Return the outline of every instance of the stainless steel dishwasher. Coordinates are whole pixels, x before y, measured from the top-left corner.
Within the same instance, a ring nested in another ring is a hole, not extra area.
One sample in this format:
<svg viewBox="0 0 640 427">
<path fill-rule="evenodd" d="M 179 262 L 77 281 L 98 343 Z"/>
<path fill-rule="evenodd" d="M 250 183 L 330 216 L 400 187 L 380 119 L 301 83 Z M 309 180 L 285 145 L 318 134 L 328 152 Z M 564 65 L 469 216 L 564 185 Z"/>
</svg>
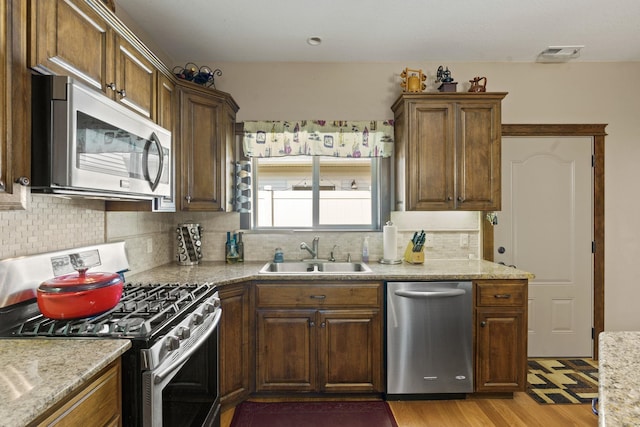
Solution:
<svg viewBox="0 0 640 427">
<path fill-rule="evenodd" d="M 459 398 L 473 391 L 472 314 L 472 282 L 388 282 L 386 286 L 386 344 L 387 396 L 389 400 L 420 397 L 427 399 L 432 398 Z"/>
</svg>

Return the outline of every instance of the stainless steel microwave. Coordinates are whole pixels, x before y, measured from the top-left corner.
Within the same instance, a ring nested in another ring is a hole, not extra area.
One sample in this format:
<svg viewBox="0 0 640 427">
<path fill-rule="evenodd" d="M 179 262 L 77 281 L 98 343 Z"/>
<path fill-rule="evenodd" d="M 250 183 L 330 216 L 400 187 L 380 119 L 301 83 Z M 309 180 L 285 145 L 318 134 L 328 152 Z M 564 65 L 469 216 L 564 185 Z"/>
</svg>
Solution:
<svg viewBox="0 0 640 427">
<path fill-rule="evenodd" d="M 32 77 L 32 191 L 39 192 L 116 199 L 154 199 L 171 197 L 173 192 L 173 160 L 171 132 L 110 99 L 103 94 L 80 84 L 65 76 L 39 76 Z"/>
</svg>

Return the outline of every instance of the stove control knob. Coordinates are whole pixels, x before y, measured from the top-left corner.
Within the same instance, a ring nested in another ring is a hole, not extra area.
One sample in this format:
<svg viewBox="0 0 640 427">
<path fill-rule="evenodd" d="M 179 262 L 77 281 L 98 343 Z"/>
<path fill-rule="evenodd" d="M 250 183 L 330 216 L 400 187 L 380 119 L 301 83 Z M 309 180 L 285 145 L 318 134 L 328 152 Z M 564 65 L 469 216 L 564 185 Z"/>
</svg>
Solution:
<svg viewBox="0 0 640 427">
<path fill-rule="evenodd" d="M 193 325 L 201 325 L 203 322 L 203 318 L 202 314 L 198 313 L 194 313 L 192 316 L 191 323 Z"/>
<path fill-rule="evenodd" d="M 166 349 L 170 352 L 179 349 L 180 345 L 180 340 L 177 336 L 173 335 L 170 335 L 165 338 L 165 345 Z"/>
<path fill-rule="evenodd" d="M 188 327 L 179 327 L 177 331 L 177 336 L 182 340 L 188 339 L 190 336 L 190 328 Z"/>
<path fill-rule="evenodd" d="M 206 302 L 204 305 L 204 306 L 203 310 L 205 314 L 209 314 L 214 313 L 219 305 L 220 305 L 218 300 L 211 302 Z"/>
</svg>

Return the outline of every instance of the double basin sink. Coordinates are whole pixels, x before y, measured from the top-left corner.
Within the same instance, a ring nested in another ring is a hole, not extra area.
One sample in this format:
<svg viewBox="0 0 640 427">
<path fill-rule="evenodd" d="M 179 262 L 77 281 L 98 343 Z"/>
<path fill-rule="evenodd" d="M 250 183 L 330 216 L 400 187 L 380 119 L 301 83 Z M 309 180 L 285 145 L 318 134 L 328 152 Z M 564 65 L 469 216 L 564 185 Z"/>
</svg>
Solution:
<svg viewBox="0 0 640 427">
<path fill-rule="evenodd" d="M 287 261 L 278 263 L 274 262 L 267 262 L 258 273 L 263 274 L 300 274 L 304 275 L 313 274 L 338 274 L 361 273 L 368 273 L 373 271 L 364 263 L 360 262 L 335 262 L 324 260 L 313 260 L 309 261 Z"/>
</svg>

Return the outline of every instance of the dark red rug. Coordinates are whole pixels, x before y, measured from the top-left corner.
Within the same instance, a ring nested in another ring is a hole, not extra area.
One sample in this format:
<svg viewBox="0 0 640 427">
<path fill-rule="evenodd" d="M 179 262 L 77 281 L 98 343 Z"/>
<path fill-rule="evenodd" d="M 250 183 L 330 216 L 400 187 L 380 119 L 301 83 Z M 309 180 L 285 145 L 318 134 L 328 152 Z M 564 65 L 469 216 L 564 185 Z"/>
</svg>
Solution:
<svg viewBox="0 0 640 427">
<path fill-rule="evenodd" d="M 278 402 L 270 403 L 245 401 L 236 407 L 230 427 L 345 427 L 398 427 L 391 410 L 385 401 L 368 401 L 346 402 L 335 401 L 323 402 Z"/>
</svg>

